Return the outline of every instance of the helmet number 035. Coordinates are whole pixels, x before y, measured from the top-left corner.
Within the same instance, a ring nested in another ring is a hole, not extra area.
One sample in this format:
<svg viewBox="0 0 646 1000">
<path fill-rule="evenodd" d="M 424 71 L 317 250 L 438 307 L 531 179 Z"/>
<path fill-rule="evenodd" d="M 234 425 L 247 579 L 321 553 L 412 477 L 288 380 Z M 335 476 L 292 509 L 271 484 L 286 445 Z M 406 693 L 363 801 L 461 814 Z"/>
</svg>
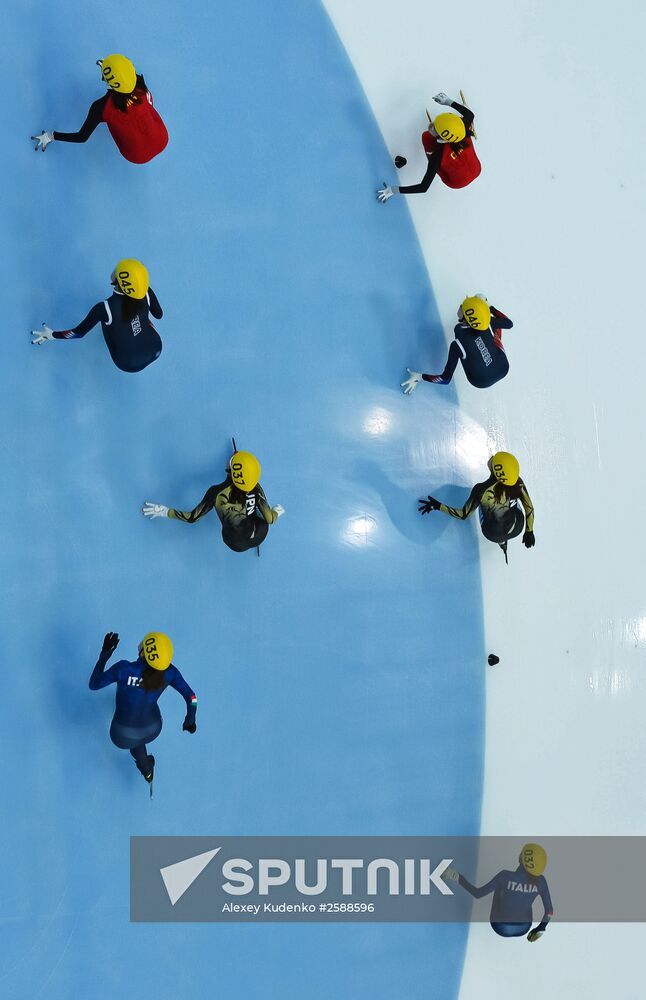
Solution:
<svg viewBox="0 0 646 1000">
<path fill-rule="evenodd" d="M 148 636 L 144 641 L 145 652 L 147 661 L 154 661 L 160 658 L 157 651 L 156 642 L 154 636 Z"/>
</svg>

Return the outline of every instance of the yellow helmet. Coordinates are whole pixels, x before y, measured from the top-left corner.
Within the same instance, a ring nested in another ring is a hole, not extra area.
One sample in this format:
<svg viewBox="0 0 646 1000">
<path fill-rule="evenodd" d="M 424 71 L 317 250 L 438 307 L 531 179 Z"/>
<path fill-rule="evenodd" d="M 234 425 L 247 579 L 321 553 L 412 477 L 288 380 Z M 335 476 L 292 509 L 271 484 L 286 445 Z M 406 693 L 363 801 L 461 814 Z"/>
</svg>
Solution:
<svg viewBox="0 0 646 1000">
<path fill-rule="evenodd" d="M 466 135 L 466 129 L 463 119 L 458 115 L 451 113 L 442 113 L 433 120 L 433 125 L 435 130 L 440 138 L 449 143 L 457 143 L 462 141 Z"/>
<path fill-rule="evenodd" d="M 146 661 L 147 665 L 158 671 L 164 671 L 170 666 L 173 655 L 173 644 L 169 637 L 162 633 L 152 632 L 146 635 L 139 646 L 140 653 Z"/>
<path fill-rule="evenodd" d="M 522 848 L 519 859 L 522 865 L 529 874 L 537 877 L 543 874 L 547 864 L 547 854 L 545 850 L 541 845 L 534 843 L 527 843 Z"/>
<path fill-rule="evenodd" d="M 110 88 L 121 93 L 128 94 L 132 93 L 136 87 L 137 75 L 134 64 L 125 56 L 113 53 L 102 60 L 98 60 L 98 64 L 101 68 L 103 78 Z"/>
<path fill-rule="evenodd" d="M 491 320 L 491 311 L 488 303 L 478 296 L 469 296 L 461 303 L 461 308 L 464 319 L 473 330 L 486 330 L 490 326 Z"/>
<path fill-rule="evenodd" d="M 147 268 L 139 261 L 132 259 L 123 259 L 115 266 L 114 276 L 121 291 L 126 295 L 135 299 L 142 299 L 146 296 L 149 286 L 149 276 Z"/>
<path fill-rule="evenodd" d="M 259 462 L 255 456 L 245 451 L 236 451 L 230 461 L 230 473 L 234 485 L 244 492 L 251 492 L 259 482 L 261 471 L 261 467 Z"/>
<path fill-rule="evenodd" d="M 490 461 L 490 465 L 495 478 L 504 485 L 513 486 L 518 482 L 520 471 L 518 460 L 512 454 L 500 451 L 494 454 Z"/>
</svg>

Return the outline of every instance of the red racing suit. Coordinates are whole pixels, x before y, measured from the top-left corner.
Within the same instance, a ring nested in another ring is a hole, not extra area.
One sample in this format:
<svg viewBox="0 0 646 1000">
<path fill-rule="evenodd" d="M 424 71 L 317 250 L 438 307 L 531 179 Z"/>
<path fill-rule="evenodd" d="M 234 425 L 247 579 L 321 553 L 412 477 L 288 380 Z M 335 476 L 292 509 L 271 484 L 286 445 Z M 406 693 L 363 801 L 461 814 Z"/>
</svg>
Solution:
<svg viewBox="0 0 646 1000">
<path fill-rule="evenodd" d="M 109 95 L 104 107 L 103 118 L 116 144 L 124 158 L 133 163 L 145 163 L 151 160 L 165 148 L 168 142 L 168 133 L 163 121 L 153 105 L 152 95 L 146 89 L 138 88 L 133 93 L 139 100 L 129 105 L 125 112 L 118 110 Z"/>
<path fill-rule="evenodd" d="M 465 148 L 460 151 L 455 152 L 449 143 L 441 143 L 443 149 L 441 161 L 437 173 L 443 182 L 450 188 L 457 189 L 465 187 L 478 177 L 481 172 L 481 164 L 476 154 L 471 136 L 467 135 L 465 141 Z M 422 142 L 428 158 L 436 151 L 439 139 L 428 131 L 424 131 L 422 135 Z"/>
</svg>

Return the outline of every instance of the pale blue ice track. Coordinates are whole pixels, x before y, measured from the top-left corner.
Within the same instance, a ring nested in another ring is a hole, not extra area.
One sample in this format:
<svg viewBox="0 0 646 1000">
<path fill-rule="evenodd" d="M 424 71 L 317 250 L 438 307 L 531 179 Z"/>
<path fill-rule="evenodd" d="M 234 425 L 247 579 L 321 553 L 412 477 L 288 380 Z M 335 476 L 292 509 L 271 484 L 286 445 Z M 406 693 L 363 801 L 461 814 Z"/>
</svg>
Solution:
<svg viewBox="0 0 646 1000">
<path fill-rule="evenodd" d="M 346 54 L 318 2 L 142 3 L 123 8 L 69 1 L 12 5 L 5 16 L 11 89 L 3 101 L 2 378 L 3 475 L 2 726 L 2 995 L 5 1000 L 240 998 L 383 1000 L 456 997 L 466 937 L 465 928 L 412 925 L 130 925 L 127 866 L 130 834 L 472 834 L 478 832 L 483 764 L 484 662 L 476 529 L 416 515 L 416 497 L 450 479 L 449 456 L 459 416 L 452 388 L 403 397 L 397 387 L 405 364 L 442 355 L 441 334 L 431 290 L 405 204 L 376 205 L 374 184 L 390 174 L 387 152 Z M 138 640 L 153 627 L 173 636 L 177 664 L 200 696 L 196 737 L 181 733 L 184 703 L 170 690 L 161 699 L 165 727 L 154 748 L 158 764 L 153 802 L 127 754 L 114 748 L 107 737 L 115 689 L 92 694 L 86 684 L 106 630 L 121 633 L 120 655 L 134 658 Z M 98 329 L 81 341 L 29 347 L 28 330 L 44 321 L 58 329 L 74 324 L 109 291 L 109 272 L 123 255 L 143 259 L 164 309 L 162 358 L 141 375 L 123 375 L 113 366 Z M 114 50 L 133 56 L 171 133 L 168 149 L 147 167 L 122 160 L 103 126 L 84 147 L 57 143 L 43 155 L 32 152 L 27 136 L 43 128 L 74 130 L 102 89 L 94 60 Z M 232 554 L 222 545 L 214 515 L 194 526 L 142 519 L 144 499 L 191 508 L 209 484 L 222 480 L 231 435 L 261 458 L 267 497 L 288 511 L 257 556 Z"/>
</svg>

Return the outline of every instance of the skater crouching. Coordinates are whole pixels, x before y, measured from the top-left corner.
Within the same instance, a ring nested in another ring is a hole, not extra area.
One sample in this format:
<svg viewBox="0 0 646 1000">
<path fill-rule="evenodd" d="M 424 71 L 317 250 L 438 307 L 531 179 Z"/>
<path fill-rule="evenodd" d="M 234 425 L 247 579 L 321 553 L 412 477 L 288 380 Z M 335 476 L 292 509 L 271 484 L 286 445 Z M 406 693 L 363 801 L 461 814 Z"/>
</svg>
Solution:
<svg viewBox="0 0 646 1000">
<path fill-rule="evenodd" d="M 427 374 L 407 369 L 410 378 L 400 384 L 405 394 L 412 394 L 421 380 L 433 383 L 445 385 L 450 383 L 459 361 L 469 382 L 476 388 L 489 388 L 504 378 L 509 370 L 509 363 L 502 343 L 502 331 L 513 327 L 512 321 L 495 307 L 489 305 L 485 297 L 479 294 L 465 298 L 457 313 L 459 322 L 454 328 L 454 339 L 451 343 L 444 371 L 440 374 Z"/>
<path fill-rule="evenodd" d="M 142 75 L 137 73 L 132 61 L 118 53 L 97 61 L 103 79 L 108 88 L 105 94 L 91 105 L 85 121 L 77 132 L 43 131 L 38 135 L 30 137 L 37 142 L 35 149 L 43 152 L 52 142 L 85 143 L 100 123 L 105 123 L 122 155 L 130 162 L 141 164 L 150 161 L 164 149 L 168 142 L 168 133 L 163 121 L 153 105 L 153 99 Z"/>
<path fill-rule="evenodd" d="M 427 159 L 427 168 L 423 178 L 418 184 L 403 186 L 391 186 L 386 184 L 377 191 L 377 200 L 383 204 L 396 194 L 425 193 L 437 175 L 448 188 L 460 189 L 467 186 L 480 175 L 482 168 L 473 145 L 474 131 L 473 127 L 474 115 L 467 107 L 452 100 L 444 93 L 439 93 L 433 98 L 437 103 L 450 107 L 453 111 L 441 114 L 429 122 L 429 127 L 421 136 Z"/>
<path fill-rule="evenodd" d="M 513 455 L 505 452 L 498 452 L 492 456 L 488 464 L 491 474 L 487 480 L 474 486 L 463 508 L 454 508 L 444 504 L 431 496 L 419 500 L 419 512 L 423 515 L 435 511 L 440 511 L 460 520 L 466 520 L 478 508 L 482 533 L 489 541 L 499 544 L 506 556 L 507 542 L 525 530 L 522 541 L 527 549 L 535 545 L 534 526 L 534 508 L 526 487 L 519 473 L 519 463 Z M 518 506 L 519 501 L 523 509 Z"/>
<path fill-rule="evenodd" d="M 111 276 L 113 292 L 105 301 L 97 303 L 77 326 L 66 330 L 54 331 L 44 323 L 42 329 L 31 331 L 32 345 L 39 346 L 49 341 L 81 339 L 97 325 L 101 325 L 104 339 L 115 365 L 124 372 L 133 373 L 141 371 L 157 359 L 162 352 L 162 341 L 150 318 L 150 313 L 156 319 L 162 319 L 163 312 L 155 293 L 149 285 L 149 275 L 145 266 L 135 259 L 124 259 L 117 264 Z"/>
<path fill-rule="evenodd" d="M 457 870 L 450 868 L 444 871 L 444 877 L 456 882 L 474 898 L 478 899 L 493 893 L 490 914 L 490 924 L 495 933 L 504 938 L 525 936 L 530 943 L 538 941 L 544 933 L 553 914 L 553 907 L 547 882 L 543 873 L 547 865 L 547 853 L 540 844 L 528 843 L 523 846 L 518 859 L 519 863 L 515 870 L 502 870 L 481 888 L 473 885 Z M 536 898 L 541 898 L 544 910 L 542 921 L 533 928 L 533 903 Z"/>
<path fill-rule="evenodd" d="M 229 548 L 238 553 L 259 547 L 266 538 L 270 525 L 275 523 L 285 512 L 281 504 L 270 507 L 259 481 L 261 468 L 257 458 L 248 452 L 236 451 L 230 460 L 225 481 L 208 489 L 202 499 L 192 511 L 182 511 L 147 501 L 142 508 L 142 513 L 149 518 L 166 517 L 189 523 L 194 523 L 212 510 L 216 511 L 222 525 L 222 539 Z"/>
</svg>

